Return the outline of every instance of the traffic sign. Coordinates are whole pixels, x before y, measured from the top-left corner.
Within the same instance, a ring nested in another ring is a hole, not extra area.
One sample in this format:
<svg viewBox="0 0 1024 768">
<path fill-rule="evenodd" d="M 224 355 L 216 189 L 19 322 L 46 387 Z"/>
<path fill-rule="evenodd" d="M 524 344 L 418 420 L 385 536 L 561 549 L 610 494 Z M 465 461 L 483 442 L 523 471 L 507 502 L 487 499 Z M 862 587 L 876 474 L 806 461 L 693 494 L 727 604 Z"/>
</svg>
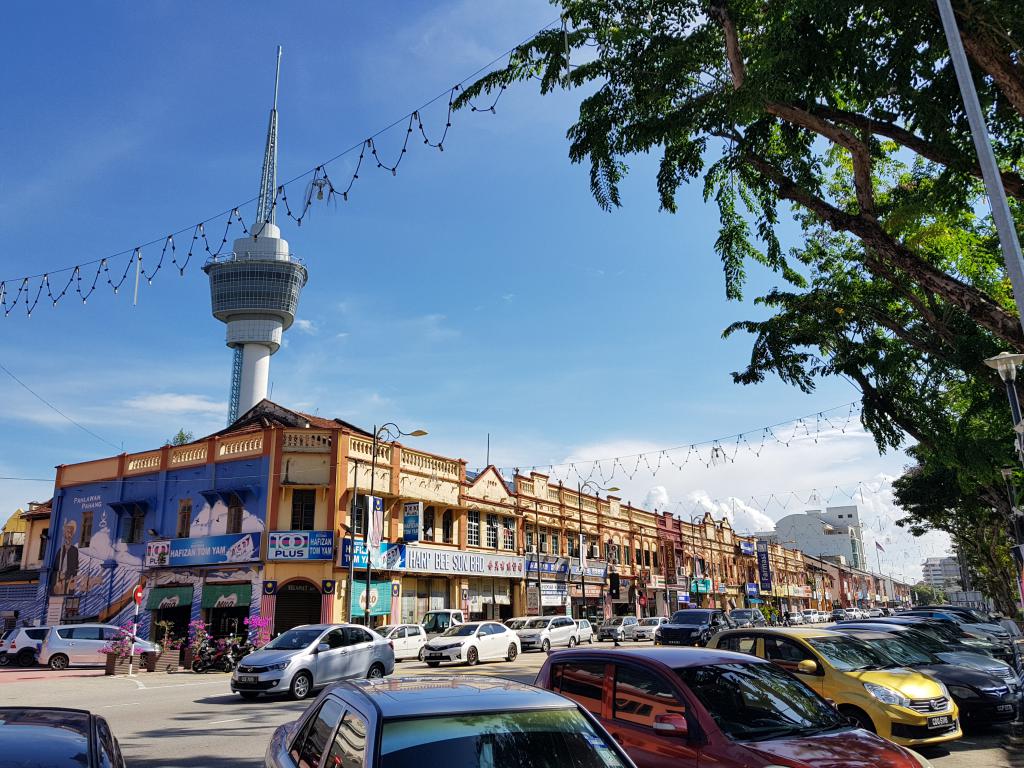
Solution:
<svg viewBox="0 0 1024 768">
<path fill-rule="evenodd" d="M 142 585 L 140 584 L 136 586 L 136 587 L 133 593 L 133 598 L 136 605 L 141 605 L 143 598 L 143 594 L 144 590 Z"/>
</svg>

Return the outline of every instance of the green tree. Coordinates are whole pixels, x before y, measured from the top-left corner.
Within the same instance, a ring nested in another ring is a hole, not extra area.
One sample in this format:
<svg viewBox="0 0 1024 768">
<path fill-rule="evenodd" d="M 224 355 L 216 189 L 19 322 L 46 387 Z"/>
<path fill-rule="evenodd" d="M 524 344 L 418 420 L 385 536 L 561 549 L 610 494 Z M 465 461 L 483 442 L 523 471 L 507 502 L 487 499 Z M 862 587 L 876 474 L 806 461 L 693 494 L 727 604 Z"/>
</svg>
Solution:
<svg viewBox="0 0 1024 768">
<path fill-rule="evenodd" d="M 941 604 L 946 602 L 946 596 L 943 590 L 932 586 L 924 582 L 920 582 L 913 587 L 913 593 L 916 604 L 923 606 Z"/>
<path fill-rule="evenodd" d="M 178 446 L 187 444 L 193 441 L 194 436 L 192 431 L 188 431 L 181 427 L 176 434 L 167 441 L 167 444 L 173 446 Z"/>
</svg>

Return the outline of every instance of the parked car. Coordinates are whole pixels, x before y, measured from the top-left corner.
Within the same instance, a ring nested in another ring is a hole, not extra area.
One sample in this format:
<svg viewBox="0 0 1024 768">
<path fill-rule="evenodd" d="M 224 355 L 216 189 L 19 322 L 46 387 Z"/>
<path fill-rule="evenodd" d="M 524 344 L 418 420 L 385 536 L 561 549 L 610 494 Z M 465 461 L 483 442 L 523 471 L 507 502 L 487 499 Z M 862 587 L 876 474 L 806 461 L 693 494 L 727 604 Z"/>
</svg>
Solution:
<svg viewBox="0 0 1024 768">
<path fill-rule="evenodd" d="M 904 667 L 921 672 L 940 682 L 946 687 L 958 708 L 964 730 L 977 730 L 983 726 L 1011 721 L 1015 718 L 1017 697 L 1015 690 L 1002 680 L 987 673 L 947 663 L 937 656 L 924 651 L 896 635 L 884 632 L 846 628 L 842 632 L 857 638 L 890 659 L 891 667 Z"/>
<path fill-rule="evenodd" d="M 881 608 L 872 608 L 867 610 L 868 618 L 879 618 L 883 616 L 883 612 Z"/>
<path fill-rule="evenodd" d="M 499 660 L 514 661 L 521 651 L 520 637 L 502 624 L 491 621 L 462 623 L 451 627 L 444 633 L 429 640 L 424 649 L 424 659 L 429 667 L 436 667 L 442 662 L 464 662 L 472 667 L 480 661 Z"/>
<path fill-rule="evenodd" d="M 436 609 L 427 612 L 420 623 L 424 628 L 429 639 L 443 633 L 453 626 L 465 623 L 465 619 L 463 611 L 450 609 Z"/>
<path fill-rule="evenodd" d="M 983 639 L 988 639 L 994 642 L 1010 647 L 1010 636 L 1007 629 L 998 624 L 983 620 L 972 612 L 933 608 L 928 608 L 907 612 L 906 616 L 923 616 L 931 618 L 951 620 L 959 625 L 966 634 Z"/>
<path fill-rule="evenodd" d="M 696 609 L 692 608 L 674 612 L 668 622 L 657 628 L 654 640 L 655 645 L 679 645 L 704 646 L 716 632 L 735 626 L 723 611 L 716 609 Z"/>
<path fill-rule="evenodd" d="M 788 624 L 791 626 L 803 625 L 806 623 L 802 613 L 798 611 L 789 611 L 788 614 Z"/>
<path fill-rule="evenodd" d="M 76 624 L 49 627 L 41 644 L 38 655 L 38 663 L 56 670 L 62 670 L 71 665 L 103 665 L 106 661 L 102 651 L 107 645 L 121 637 L 125 630 L 117 626 L 106 624 Z M 136 637 L 135 646 L 142 657 L 160 652 L 159 645 Z"/>
<path fill-rule="evenodd" d="M 546 652 L 552 647 L 557 646 L 573 647 L 579 642 L 577 626 L 573 619 L 565 615 L 557 616 L 535 617 L 526 622 L 521 629 L 516 631 L 520 641 L 522 650 L 538 650 Z"/>
<path fill-rule="evenodd" d="M 359 625 L 345 624 L 300 625 L 283 633 L 259 650 L 243 658 L 232 674 L 231 690 L 240 694 L 243 699 L 253 699 L 262 694 L 290 695 L 296 699 L 304 699 L 316 689 L 340 680 L 360 677 L 377 678 L 392 674 L 396 658 L 389 641 Z"/>
<path fill-rule="evenodd" d="M 818 613 L 815 609 L 805 609 L 800 612 L 806 624 L 815 624 L 819 622 L 819 618 Z"/>
<path fill-rule="evenodd" d="M 956 705 L 943 685 L 930 677 L 910 669 L 892 667 L 888 658 L 857 639 L 833 630 L 809 628 L 727 630 L 711 640 L 712 647 L 749 653 L 774 662 L 787 671 L 797 675 L 817 692 L 836 703 L 840 713 L 854 720 L 862 727 L 905 746 L 936 744 L 958 739 L 962 736 Z"/>
<path fill-rule="evenodd" d="M 638 641 L 642 641 L 653 640 L 657 629 L 668 622 L 668 617 L 648 617 L 640 620 L 636 631 L 633 638 Z"/>
<path fill-rule="evenodd" d="M 767 622 L 764 616 L 759 609 L 735 609 L 729 612 L 729 617 L 737 627 L 763 626 L 767 626 Z"/>
<path fill-rule="evenodd" d="M 836 608 L 831 611 L 830 617 L 831 621 L 836 622 L 844 621 L 850 618 L 852 618 L 845 609 L 840 608 Z"/>
<path fill-rule="evenodd" d="M 595 630 L 588 619 L 580 619 L 576 621 L 578 636 L 578 642 L 581 644 L 585 642 L 592 644 L 594 643 Z"/>
<path fill-rule="evenodd" d="M 865 621 L 906 624 L 910 624 L 947 644 L 950 650 L 959 650 L 985 654 L 1012 664 L 1014 660 L 1012 649 L 1001 643 L 969 634 L 957 623 L 949 619 L 932 618 L 904 612 L 897 616 L 880 619 L 861 619 Z"/>
<path fill-rule="evenodd" d="M 988 655 L 961 649 L 923 630 L 922 623 L 908 622 L 900 622 L 897 617 L 891 617 L 891 621 L 875 620 L 865 620 L 858 622 L 845 622 L 834 627 L 838 632 L 847 629 L 859 629 L 888 632 L 897 635 L 921 650 L 934 655 L 947 663 L 982 672 L 991 675 L 1007 684 L 1013 691 L 1020 691 L 1021 683 L 1013 667 L 1004 661 L 992 657 Z"/>
<path fill-rule="evenodd" d="M 826 623 L 831 620 L 831 616 L 829 612 L 821 610 L 818 610 L 819 623 Z"/>
<path fill-rule="evenodd" d="M 599 627 L 597 639 L 599 643 L 605 640 L 617 640 L 621 642 L 634 639 L 639 622 L 636 616 L 620 616 L 609 619 Z"/>
<path fill-rule="evenodd" d="M 104 718 L 81 709 L 29 707 L 2 707 L 0 711 L 0 763 L 5 766 L 45 766 L 49 768 L 124 768 L 125 764 L 117 741 Z"/>
<path fill-rule="evenodd" d="M 341 683 L 326 690 L 296 722 L 277 727 L 266 752 L 265 765 L 269 768 L 291 768 L 320 765 L 343 768 L 422 768 L 426 766 L 529 766 L 533 768 L 562 768 L 570 763 L 575 768 L 636 768 L 626 753 L 586 709 L 563 697 L 535 687 L 503 679 L 473 676 L 424 677 Z"/>
<path fill-rule="evenodd" d="M 7 631 L 0 643 L 0 666 L 5 666 L 13 662 L 21 666 L 32 666 L 37 664 L 37 656 L 41 645 L 50 627 L 21 627 Z"/>
<path fill-rule="evenodd" d="M 535 684 L 570 698 L 598 718 L 640 768 L 696 768 L 699 764 L 726 768 L 764 768 L 789 765 L 816 768 L 883 766 L 890 768 L 919 768 L 929 763 L 909 750 L 853 726 L 823 698 L 795 677 L 762 659 L 740 654 L 706 649 L 657 647 L 609 650 L 580 649 L 551 653 L 541 670 Z"/>
<path fill-rule="evenodd" d="M 422 626 L 417 624 L 401 624 L 399 625 L 387 625 L 376 628 L 376 632 L 390 642 L 394 651 L 395 661 L 414 658 L 423 660 L 423 649 L 427 641 L 426 633 Z"/>
</svg>

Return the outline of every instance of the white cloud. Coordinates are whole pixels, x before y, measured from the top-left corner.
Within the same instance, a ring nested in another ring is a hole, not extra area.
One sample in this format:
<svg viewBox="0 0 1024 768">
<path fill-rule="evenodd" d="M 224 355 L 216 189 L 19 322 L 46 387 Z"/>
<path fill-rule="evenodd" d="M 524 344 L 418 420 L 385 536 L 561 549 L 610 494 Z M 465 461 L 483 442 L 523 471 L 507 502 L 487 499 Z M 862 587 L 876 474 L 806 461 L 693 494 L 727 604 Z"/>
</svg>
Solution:
<svg viewBox="0 0 1024 768">
<path fill-rule="evenodd" d="M 443 341 L 452 339 L 461 335 L 460 331 L 447 325 L 447 318 L 444 314 L 433 313 L 407 320 L 405 325 L 428 341 Z"/>
<path fill-rule="evenodd" d="M 134 397 L 123 401 L 123 406 L 130 409 L 165 415 L 224 415 L 227 410 L 227 403 L 222 401 L 215 401 L 204 395 L 192 394 L 162 393 L 153 393 Z"/>
<path fill-rule="evenodd" d="M 648 492 L 643 503 L 644 508 L 652 510 L 658 510 L 667 508 L 670 504 L 670 499 L 668 491 L 664 485 L 659 485 L 651 488 Z"/>
<path fill-rule="evenodd" d="M 316 335 L 318 331 L 316 324 L 312 321 L 307 319 L 295 319 L 294 325 L 298 331 L 302 332 L 308 335 Z"/>
</svg>

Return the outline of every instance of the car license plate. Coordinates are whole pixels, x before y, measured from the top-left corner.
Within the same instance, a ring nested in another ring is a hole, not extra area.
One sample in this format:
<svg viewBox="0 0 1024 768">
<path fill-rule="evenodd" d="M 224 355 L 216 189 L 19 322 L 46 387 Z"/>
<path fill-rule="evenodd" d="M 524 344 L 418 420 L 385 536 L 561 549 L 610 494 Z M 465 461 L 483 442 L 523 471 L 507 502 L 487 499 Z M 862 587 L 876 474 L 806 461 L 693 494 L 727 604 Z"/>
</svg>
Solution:
<svg viewBox="0 0 1024 768">
<path fill-rule="evenodd" d="M 998 712 L 1013 712 L 1013 704 L 1003 704 L 1001 705 L 997 705 L 996 710 Z"/>
<path fill-rule="evenodd" d="M 440 653 L 429 653 L 431 654 L 427 654 L 428 658 L 435 659 L 440 659 L 444 658 L 444 654 Z"/>
<path fill-rule="evenodd" d="M 256 676 L 246 675 L 240 675 L 238 679 L 240 683 L 256 683 L 258 678 Z"/>
<path fill-rule="evenodd" d="M 950 725 L 952 721 L 951 716 L 947 715 L 945 716 L 940 716 L 928 718 L 927 725 L 929 729 L 941 728 Z"/>
</svg>

